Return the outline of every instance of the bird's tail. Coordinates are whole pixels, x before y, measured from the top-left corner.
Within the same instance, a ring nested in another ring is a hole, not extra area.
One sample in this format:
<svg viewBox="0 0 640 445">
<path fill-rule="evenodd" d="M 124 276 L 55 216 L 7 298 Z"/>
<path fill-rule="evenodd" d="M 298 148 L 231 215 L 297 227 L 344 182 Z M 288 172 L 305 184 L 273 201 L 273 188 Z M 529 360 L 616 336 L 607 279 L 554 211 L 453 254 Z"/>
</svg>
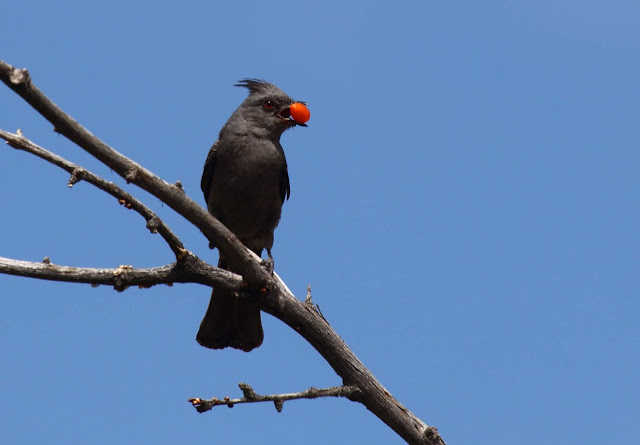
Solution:
<svg viewBox="0 0 640 445">
<path fill-rule="evenodd" d="M 205 347 L 213 349 L 221 349 L 230 347 L 248 352 L 262 344 L 264 336 L 261 321 L 260 309 L 254 302 L 235 297 L 223 289 L 214 289 L 211 298 L 207 311 L 201 323 L 196 339 L 199 344 Z M 218 267 L 226 269 L 226 264 L 221 257 Z"/>
</svg>

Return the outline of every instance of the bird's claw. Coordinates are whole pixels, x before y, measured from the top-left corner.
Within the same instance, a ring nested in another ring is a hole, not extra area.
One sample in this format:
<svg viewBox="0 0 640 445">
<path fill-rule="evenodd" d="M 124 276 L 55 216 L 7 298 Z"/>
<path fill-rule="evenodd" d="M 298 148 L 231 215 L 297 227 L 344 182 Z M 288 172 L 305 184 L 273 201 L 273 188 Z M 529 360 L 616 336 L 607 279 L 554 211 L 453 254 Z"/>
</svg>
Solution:
<svg viewBox="0 0 640 445">
<path fill-rule="evenodd" d="M 267 260 L 262 260 L 261 264 L 269 274 L 269 275 L 273 275 L 274 269 L 274 261 L 273 257 L 270 256 Z"/>
</svg>

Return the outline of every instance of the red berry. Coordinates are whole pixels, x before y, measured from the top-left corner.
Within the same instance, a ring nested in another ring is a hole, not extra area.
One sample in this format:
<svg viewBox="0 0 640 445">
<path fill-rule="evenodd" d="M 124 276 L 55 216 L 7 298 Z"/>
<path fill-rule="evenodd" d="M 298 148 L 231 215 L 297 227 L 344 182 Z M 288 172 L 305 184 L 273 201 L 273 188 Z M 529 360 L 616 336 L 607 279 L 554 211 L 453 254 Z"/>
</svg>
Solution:
<svg viewBox="0 0 640 445">
<path fill-rule="evenodd" d="M 308 108 L 302 103 L 298 102 L 294 102 L 290 107 L 290 113 L 292 118 L 297 122 L 302 123 L 306 123 L 310 118 L 310 112 Z"/>
</svg>

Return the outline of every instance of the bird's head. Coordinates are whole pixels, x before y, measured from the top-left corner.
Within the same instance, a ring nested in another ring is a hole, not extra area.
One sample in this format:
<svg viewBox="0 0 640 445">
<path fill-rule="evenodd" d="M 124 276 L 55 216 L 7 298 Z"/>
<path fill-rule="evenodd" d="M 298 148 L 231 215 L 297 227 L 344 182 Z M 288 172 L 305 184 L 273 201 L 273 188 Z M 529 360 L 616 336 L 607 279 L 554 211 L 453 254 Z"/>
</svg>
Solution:
<svg viewBox="0 0 640 445">
<path fill-rule="evenodd" d="M 286 129 L 296 126 L 307 127 L 305 123 L 309 118 L 309 112 L 304 102 L 294 100 L 276 86 L 268 82 L 257 79 L 243 79 L 234 86 L 244 87 L 249 90 L 249 95 L 236 111 L 241 115 L 243 121 L 247 122 L 255 131 L 265 131 L 269 134 L 279 137 Z"/>
</svg>

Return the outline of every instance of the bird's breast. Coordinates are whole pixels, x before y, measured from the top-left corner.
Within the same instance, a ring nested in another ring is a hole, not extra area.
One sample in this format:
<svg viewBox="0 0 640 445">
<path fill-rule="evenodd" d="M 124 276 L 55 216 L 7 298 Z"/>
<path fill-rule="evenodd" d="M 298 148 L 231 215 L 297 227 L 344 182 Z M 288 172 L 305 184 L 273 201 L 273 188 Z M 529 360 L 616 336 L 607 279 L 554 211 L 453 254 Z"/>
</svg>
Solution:
<svg viewBox="0 0 640 445">
<path fill-rule="evenodd" d="M 211 213 L 219 219 L 240 238 L 251 237 L 258 233 L 275 229 L 280 218 L 282 202 L 280 196 L 282 173 L 286 166 L 284 156 L 275 145 L 263 144 L 247 145 L 226 148 L 222 147 L 219 151 L 211 183 L 208 206 Z"/>
</svg>

